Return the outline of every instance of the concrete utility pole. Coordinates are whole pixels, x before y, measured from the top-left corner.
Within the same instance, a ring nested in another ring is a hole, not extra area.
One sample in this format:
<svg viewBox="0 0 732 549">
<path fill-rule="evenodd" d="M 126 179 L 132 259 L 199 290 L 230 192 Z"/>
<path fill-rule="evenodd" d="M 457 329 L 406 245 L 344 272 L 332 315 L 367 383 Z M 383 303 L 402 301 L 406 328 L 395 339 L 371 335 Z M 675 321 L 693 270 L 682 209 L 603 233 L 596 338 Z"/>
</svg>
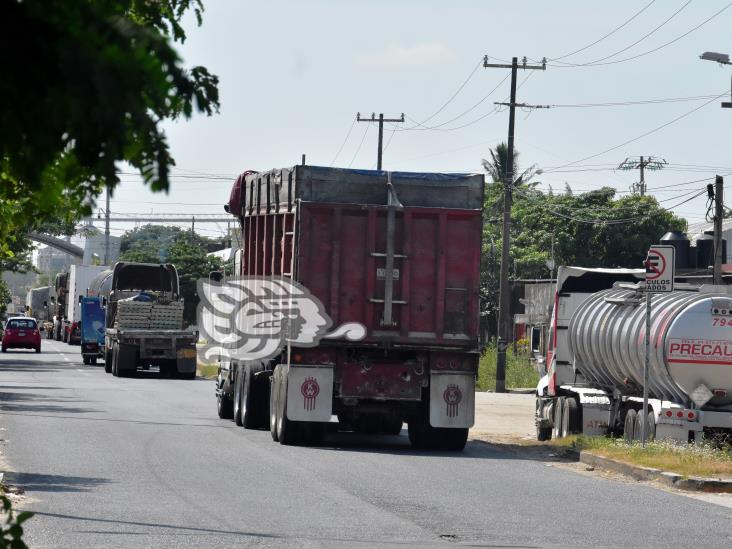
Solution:
<svg viewBox="0 0 732 549">
<path fill-rule="evenodd" d="M 714 226 L 714 254 L 713 277 L 713 284 L 718 285 L 723 284 L 722 277 L 722 258 L 723 254 L 722 243 L 723 205 L 723 177 L 718 175 L 715 177 L 714 194 L 715 205 Z"/>
<path fill-rule="evenodd" d="M 106 198 L 105 221 L 105 239 L 104 258 L 103 265 L 109 265 L 109 257 L 110 235 L 110 190 L 108 185 L 106 191 Z"/>
<path fill-rule="evenodd" d="M 378 122 L 379 126 L 378 141 L 377 166 L 377 170 L 382 171 L 383 139 L 383 122 L 400 123 L 405 123 L 404 112 L 399 119 L 385 119 L 383 113 L 380 113 L 378 118 L 375 117 L 375 113 L 372 113 L 371 118 L 361 118 L 359 113 L 357 113 L 357 122 Z"/>
<path fill-rule="evenodd" d="M 496 376 L 496 392 L 505 392 L 506 351 L 511 334 L 510 293 L 508 277 L 509 265 L 510 233 L 512 198 L 512 189 L 514 182 L 514 136 L 516 97 L 516 84 L 518 67 L 527 70 L 545 70 L 547 61 L 543 60 L 542 65 L 528 65 L 525 56 L 520 66 L 517 57 L 512 57 L 512 64 L 488 64 L 488 56 L 484 56 L 484 68 L 511 68 L 511 84 L 507 154 L 504 182 L 504 197 L 501 258 L 499 286 L 499 308 Z"/>
<path fill-rule="evenodd" d="M 638 193 L 642 196 L 646 195 L 647 188 L 645 182 L 645 169 L 652 170 L 662 170 L 667 163 L 665 159 L 648 156 L 649 157 L 640 156 L 638 161 L 637 159 L 628 157 L 619 165 L 617 169 L 622 170 L 629 170 L 638 169 L 640 172 L 640 181 L 631 186 L 631 192 Z"/>
</svg>

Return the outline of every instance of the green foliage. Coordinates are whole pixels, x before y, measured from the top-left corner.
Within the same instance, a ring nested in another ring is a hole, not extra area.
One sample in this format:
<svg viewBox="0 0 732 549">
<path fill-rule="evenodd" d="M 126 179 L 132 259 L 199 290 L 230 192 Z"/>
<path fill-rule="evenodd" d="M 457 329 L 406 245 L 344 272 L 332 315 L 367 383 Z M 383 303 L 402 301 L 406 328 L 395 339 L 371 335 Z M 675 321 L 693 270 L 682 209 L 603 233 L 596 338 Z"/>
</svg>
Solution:
<svg viewBox="0 0 732 549">
<path fill-rule="evenodd" d="M 207 278 L 210 272 L 222 269 L 222 264 L 219 258 L 207 255 L 208 246 L 216 241 L 201 236 L 190 230 L 186 231 L 176 226 L 166 226 L 147 225 L 127 232 L 122 236 L 120 248 L 120 261 L 127 261 L 147 263 L 173 263 L 178 270 L 181 294 L 185 300 L 184 317 L 187 323 L 196 323 L 196 309 L 199 301 L 196 286 L 198 278 Z"/>
<path fill-rule="evenodd" d="M 28 512 L 21 512 L 16 515 L 12 507 L 12 501 L 4 494 L 0 494 L 0 500 L 2 507 L 3 513 L 6 517 L 5 524 L 0 526 L 0 549 L 8 548 L 13 549 L 27 549 L 28 546 L 22 540 L 23 532 L 23 523 L 32 517 L 34 513 Z"/>
<path fill-rule="evenodd" d="M 7 304 L 11 302 L 11 298 L 12 298 L 10 290 L 5 282 L 0 278 L 0 315 L 2 315 L 6 312 L 7 308 Z"/>
<path fill-rule="evenodd" d="M 539 380 L 539 376 L 533 365 L 529 357 L 519 354 L 514 354 L 512 348 L 508 347 L 506 359 L 506 387 L 511 389 L 536 387 Z M 484 350 L 480 358 L 477 384 L 478 390 L 483 391 L 495 389 L 496 381 L 496 359 L 497 351 L 495 343 L 491 343 Z"/>
<path fill-rule="evenodd" d="M 534 279 L 549 278 L 550 272 L 546 264 L 551 256 L 553 244 L 555 265 L 575 265 L 585 267 L 640 267 L 650 245 L 658 242 L 661 236 L 670 230 L 685 230 L 686 222 L 660 206 L 652 196 L 629 195 L 615 200 L 616 191 L 608 186 L 583 194 L 569 193 L 563 194 L 545 193 L 522 181 L 515 184 L 513 194 L 509 277 L 513 278 Z M 501 215 L 503 204 L 503 183 L 495 181 L 486 185 L 484 207 L 483 263 L 481 281 L 483 327 L 494 327 L 497 314 L 501 240 Z M 500 144 L 493 155 L 494 159 L 500 156 L 502 150 Z M 495 170 L 487 169 L 492 179 Z"/>
<path fill-rule="evenodd" d="M 7 106 L 0 115 L 0 254 L 8 255 L 7 243 L 14 235 L 51 217 L 69 225 L 80 215 L 90 213 L 94 198 L 107 186 L 112 188 L 118 183 L 117 162 L 124 161 L 136 168 L 153 190 L 168 190 L 170 166 L 174 165 L 161 124 L 166 120 L 192 116 L 194 109 L 210 115 L 219 109 L 217 79 L 202 66 L 185 70 L 171 42 L 186 39 L 180 22 L 185 13 L 192 9 L 200 25 L 203 0 L 103 0 L 70 2 L 66 0 L 7 0 L 0 3 L 0 19 L 3 23 L 0 45 L 2 51 L 15 53 L 4 57 L 0 103 Z"/>
</svg>

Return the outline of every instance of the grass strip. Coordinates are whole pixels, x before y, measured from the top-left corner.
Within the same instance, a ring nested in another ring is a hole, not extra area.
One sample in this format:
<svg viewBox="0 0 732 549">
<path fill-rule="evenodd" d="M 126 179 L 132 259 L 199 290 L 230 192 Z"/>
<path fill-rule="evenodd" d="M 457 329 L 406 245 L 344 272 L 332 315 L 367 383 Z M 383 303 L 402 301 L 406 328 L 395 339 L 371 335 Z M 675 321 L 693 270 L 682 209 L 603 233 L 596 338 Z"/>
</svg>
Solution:
<svg viewBox="0 0 732 549">
<path fill-rule="evenodd" d="M 578 435 L 550 441 L 551 446 L 573 449 L 577 451 L 586 450 L 601 456 L 637 466 L 648 467 L 679 474 L 685 477 L 700 477 L 732 479 L 732 451 L 729 446 L 720 448 L 708 441 L 689 444 L 681 444 L 670 441 L 653 441 L 648 443 L 645 448 L 638 442 L 629 443 L 623 440 L 604 437 L 590 437 Z"/>
</svg>

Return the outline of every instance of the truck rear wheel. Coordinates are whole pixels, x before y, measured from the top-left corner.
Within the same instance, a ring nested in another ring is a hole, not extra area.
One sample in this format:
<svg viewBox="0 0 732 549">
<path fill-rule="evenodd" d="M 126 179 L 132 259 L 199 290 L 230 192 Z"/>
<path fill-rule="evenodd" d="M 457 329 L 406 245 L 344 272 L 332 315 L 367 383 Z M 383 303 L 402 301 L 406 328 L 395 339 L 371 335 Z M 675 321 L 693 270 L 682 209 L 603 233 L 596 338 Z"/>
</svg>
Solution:
<svg viewBox="0 0 732 549">
<path fill-rule="evenodd" d="M 137 361 L 137 350 L 135 346 L 124 344 L 116 344 L 117 352 L 115 363 L 118 377 L 130 377 L 136 375 Z"/>
<path fill-rule="evenodd" d="M 562 423 L 561 436 L 565 437 L 569 435 L 578 433 L 580 425 L 579 408 L 576 399 L 569 397 L 565 397 L 563 405 L 562 416 Z"/>
<path fill-rule="evenodd" d="M 565 397 L 558 397 L 554 399 L 553 417 L 552 438 L 557 439 L 561 438 L 562 434 L 562 424 L 564 404 Z"/>
<path fill-rule="evenodd" d="M 277 430 L 278 420 L 278 393 L 279 389 L 278 384 L 279 372 L 276 367 L 274 374 L 270 378 L 270 382 L 269 387 L 270 391 L 269 398 L 269 419 L 270 433 L 273 441 L 277 442 L 278 440 Z"/>
<path fill-rule="evenodd" d="M 105 347 L 104 360 L 105 364 L 104 369 L 106 373 L 111 373 L 112 371 L 112 350 L 110 349 L 106 349 Z"/>
<path fill-rule="evenodd" d="M 91 358 L 90 356 L 89 363 L 92 365 L 96 365 L 97 363 L 97 358 L 96 356 L 92 356 Z"/>
<path fill-rule="evenodd" d="M 242 387 L 244 374 L 243 373 L 243 366 L 239 367 L 234 365 L 236 378 L 235 379 L 234 396 L 233 407 L 234 421 L 237 426 L 243 426 L 243 421 L 241 411 L 242 402 L 241 401 L 243 389 Z"/>
<path fill-rule="evenodd" d="M 286 371 L 280 364 L 275 368 L 279 370 L 277 386 L 277 438 L 280 444 L 287 445 L 293 445 L 300 442 L 300 423 L 291 421 L 287 417 L 287 382 Z"/>
<path fill-rule="evenodd" d="M 233 402 L 229 396 L 224 393 L 220 393 L 217 397 L 217 409 L 218 417 L 222 419 L 233 419 Z"/>
<path fill-rule="evenodd" d="M 635 439 L 635 430 L 637 413 L 635 409 L 631 409 L 627 411 L 624 424 L 624 438 L 626 442 L 633 442 Z"/>
<path fill-rule="evenodd" d="M 118 345 L 115 341 L 112 345 L 112 349 L 111 356 L 112 354 L 111 368 L 111 372 L 114 377 L 118 377 L 119 373 L 118 372 L 118 357 L 119 353 L 118 349 Z"/>
</svg>

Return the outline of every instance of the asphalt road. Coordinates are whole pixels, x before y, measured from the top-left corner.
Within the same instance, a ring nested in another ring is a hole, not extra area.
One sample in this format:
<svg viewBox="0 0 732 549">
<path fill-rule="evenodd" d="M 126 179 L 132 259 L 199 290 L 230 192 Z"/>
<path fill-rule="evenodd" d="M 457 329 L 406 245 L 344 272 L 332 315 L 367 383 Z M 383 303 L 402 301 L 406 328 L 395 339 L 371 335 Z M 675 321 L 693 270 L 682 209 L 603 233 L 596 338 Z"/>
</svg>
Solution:
<svg viewBox="0 0 732 549">
<path fill-rule="evenodd" d="M 213 381 L 158 380 L 153 374 L 131 379 L 115 379 L 100 367 L 82 365 L 78 348 L 44 340 L 42 354 L 21 351 L 0 356 L 0 420 L 3 456 L 9 482 L 26 490 L 21 506 L 36 513 L 27 524 L 27 539 L 30 547 L 411 547 L 465 545 L 496 547 L 728 547 L 732 545 L 732 509 L 649 487 L 584 475 L 478 442 L 470 442 L 463 454 L 413 452 L 405 437 L 362 437 L 346 433 L 330 435 L 323 448 L 281 447 L 264 431 L 246 431 L 216 417 Z"/>
</svg>

